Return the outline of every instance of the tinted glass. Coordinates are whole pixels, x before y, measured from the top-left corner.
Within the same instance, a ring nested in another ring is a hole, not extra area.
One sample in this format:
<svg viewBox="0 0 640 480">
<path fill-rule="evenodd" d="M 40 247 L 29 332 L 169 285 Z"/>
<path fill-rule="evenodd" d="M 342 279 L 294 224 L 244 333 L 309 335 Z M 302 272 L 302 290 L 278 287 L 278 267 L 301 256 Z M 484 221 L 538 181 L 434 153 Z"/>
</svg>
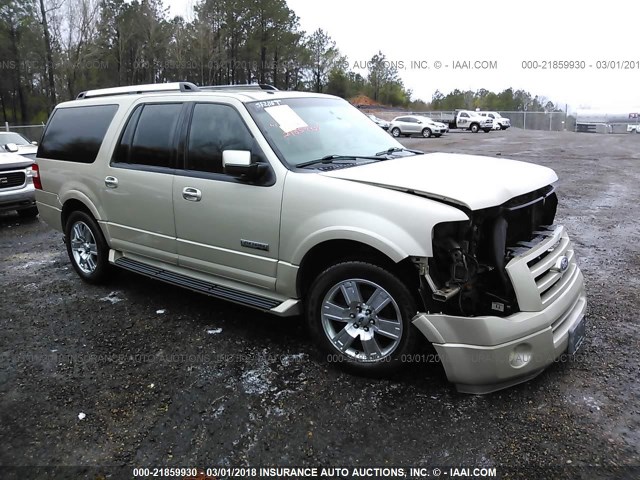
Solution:
<svg viewBox="0 0 640 480">
<path fill-rule="evenodd" d="M 124 163 L 129 163 L 130 152 L 134 133 L 138 123 L 139 118 L 143 108 L 143 105 L 138 105 L 128 120 L 127 125 L 115 150 L 113 157 L 113 162 Z"/>
<path fill-rule="evenodd" d="M 186 169 L 191 170 L 216 173 L 223 173 L 222 160 L 222 151 L 227 150 L 251 150 L 252 142 L 252 137 L 240 115 L 234 108 L 228 106 L 215 104 L 197 104 L 194 108 L 189 135 L 188 148 L 186 163 Z"/>
<path fill-rule="evenodd" d="M 117 104 L 67 108 L 56 109 L 47 126 L 41 143 L 38 150 L 38 157 L 84 163 L 92 163 L 96 157 L 108 128 L 118 108 Z"/>
<path fill-rule="evenodd" d="M 136 125 L 132 140 L 127 163 L 172 168 L 176 152 L 174 139 L 176 127 L 179 120 L 182 104 L 148 104 L 143 107 Z M 128 141 L 125 134 L 120 143 Z M 136 112 L 129 121 L 134 121 Z"/>
</svg>

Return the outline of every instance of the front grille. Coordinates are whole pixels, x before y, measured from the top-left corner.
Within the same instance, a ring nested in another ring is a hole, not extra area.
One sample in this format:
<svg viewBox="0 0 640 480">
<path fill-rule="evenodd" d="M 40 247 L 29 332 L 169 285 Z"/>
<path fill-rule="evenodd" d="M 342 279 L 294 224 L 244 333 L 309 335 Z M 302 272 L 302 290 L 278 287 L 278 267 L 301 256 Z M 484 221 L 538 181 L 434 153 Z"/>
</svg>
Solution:
<svg viewBox="0 0 640 480">
<path fill-rule="evenodd" d="M 551 305 L 569 286 L 578 269 L 576 258 L 569 238 L 562 226 L 549 226 L 541 229 L 534 234 L 538 235 L 531 242 L 521 242 L 516 246 L 507 248 L 514 257 L 506 267 L 512 282 L 521 311 L 538 311 Z M 556 266 L 562 257 L 566 257 L 568 261 L 568 268 L 562 272 L 556 270 Z"/>
<path fill-rule="evenodd" d="M 26 177 L 24 172 L 0 172 L 0 189 L 11 188 L 20 186 L 24 185 Z"/>
</svg>

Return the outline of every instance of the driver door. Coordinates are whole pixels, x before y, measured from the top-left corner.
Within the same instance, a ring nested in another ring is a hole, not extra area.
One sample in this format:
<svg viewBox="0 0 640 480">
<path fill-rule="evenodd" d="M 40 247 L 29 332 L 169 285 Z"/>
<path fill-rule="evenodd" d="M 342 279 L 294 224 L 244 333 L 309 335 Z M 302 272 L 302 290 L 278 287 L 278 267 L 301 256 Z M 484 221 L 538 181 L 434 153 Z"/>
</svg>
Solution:
<svg viewBox="0 0 640 480">
<path fill-rule="evenodd" d="M 225 173 L 222 164 L 222 152 L 226 150 L 252 150 L 255 157 L 257 147 L 240 113 L 231 105 L 212 103 L 196 103 L 193 108 L 185 144 L 184 168 L 175 173 L 173 188 L 173 196 L 179 265 L 210 274 L 266 288 L 275 288 L 279 240 L 281 201 L 284 182 L 271 171 L 260 180 L 250 182 Z"/>
</svg>

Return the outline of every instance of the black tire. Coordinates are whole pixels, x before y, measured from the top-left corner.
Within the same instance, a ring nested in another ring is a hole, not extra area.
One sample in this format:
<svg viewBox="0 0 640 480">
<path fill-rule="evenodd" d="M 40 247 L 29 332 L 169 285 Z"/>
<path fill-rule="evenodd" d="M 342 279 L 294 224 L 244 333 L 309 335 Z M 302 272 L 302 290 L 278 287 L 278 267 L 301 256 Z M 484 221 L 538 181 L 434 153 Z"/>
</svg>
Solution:
<svg viewBox="0 0 640 480">
<path fill-rule="evenodd" d="M 430 138 L 432 135 L 432 131 L 428 128 L 424 128 L 422 131 L 422 136 L 425 138 Z"/>
<path fill-rule="evenodd" d="M 474 133 L 478 133 L 479 129 L 479 125 L 474 123 L 470 127 L 471 132 Z"/>
<path fill-rule="evenodd" d="M 437 138 L 441 137 L 443 135 L 441 134 L 435 134 L 434 136 Z"/>
<path fill-rule="evenodd" d="M 108 277 L 111 272 L 111 266 L 108 261 L 109 248 L 99 226 L 92 216 L 82 211 L 74 211 L 69 216 L 65 225 L 65 241 L 68 255 L 74 269 L 81 279 L 88 283 L 95 284 L 103 283 Z M 94 240 L 94 244 L 88 243 L 77 242 L 77 233 L 73 230 L 77 226 L 81 231 L 86 232 L 85 227 L 90 233 Z M 77 253 L 81 260 L 77 260 L 73 249 L 78 245 L 95 245 L 95 254 L 92 254 L 93 250 L 84 254 Z M 84 265 L 79 264 L 82 260 L 83 255 L 86 259 Z M 88 262 L 91 257 L 91 263 Z M 93 269 L 90 265 L 94 265 Z"/>
<path fill-rule="evenodd" d="M 391 130 L 391 132 L 392 136 L 396 138 L 400 137 L 401 133 L 400 129 L 396 127 Z"/>
<path fill-rule="evenodd" d="M 376 265 L 360 261 L 347 261 L 330 267 L 319 275 L 310 288 L 306 304 L 306 317 L 311 334 L 318 345 L 327 356 L 327 361 L 339 363 L 340 367 L 356 373 L 377 376 L 387 375 L 400 368 L 407 355 L 412 353 L 416 347 L 419 331 L 410 323 L 417 310 L 416 301 L 405 284 L 394 274 Z M 329 302 L 345 320 L 333 320 L 328 308 Z M 355 300 L 350 303 L 341 286 L 346 285 Z M 391 299 L 380 308 L 376 307 L 377 299 Z M 335 342 L 343 342 L 343 349 L 338 348 Z M 359 288 L 351 289 L 355 282 Z"/>
<path fill-rule="evenodd" d="M 483 130 L 486 134 L 487 133 L 491 132 L 492 129 L 490 128 L 483 128 Z"/>
<path fill-rule="evenodd" d="M 35 206 L 24 209 L 18 210 L 18 213 L 20 217 L 25 218 L 34 218 L 38 216 L 38 210 L 36 206 Z"/>
</svg>

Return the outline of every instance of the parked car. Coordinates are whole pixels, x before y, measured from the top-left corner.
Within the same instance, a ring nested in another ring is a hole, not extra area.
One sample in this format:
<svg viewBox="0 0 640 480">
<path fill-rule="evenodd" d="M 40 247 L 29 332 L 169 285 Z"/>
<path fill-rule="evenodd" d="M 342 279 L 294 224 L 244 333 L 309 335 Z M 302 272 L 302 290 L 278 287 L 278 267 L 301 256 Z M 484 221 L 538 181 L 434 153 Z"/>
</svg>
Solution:
<svg viewBox="0 0 640 480">
<path fill-rule="evenodd" d="M 0 132 L 0 151 L 15 153 L 32 158 L 35 158 L 37 150 L 37 142 L 31 142 L 23 136 L 15 132 Z"/>
<path fill-rule="evenodd" d="M 435 122 L 428 117 L 417 115 L 404 115 L 396 117 L 392 120 L 389 126 L 389 130 L 393 137 L 408 136 L 415 134 L 419 134 L 426 138 L 428 138 L 432 136 L 439 137 L 448 130 L 444 124 Z"/>
<path fill-rule="evenodd" d="M 371 114 L 366 115 L 375 123 L 383 129 L 388 131 L 390 123 L 387 121 L 379 118 L 372 114 Z"/>
<path fill-rule="evenodd" d="M 484 117 L 493 119 L 494 129 L 503 130 L 507 129 L 511 126 L 510 119 L 503 117 L 497 112 L 491 112 L 479 111 L 478 114 Z"/>
<path fill-rule="evenodd" d="M 427 154 L 405 148 L 341 98 L 314 93 L 262 90 L 262 86 L 234 86 L 221 90 L 184 83 L 123 87 L 83 92 L 78 99 L 57 105 L 48 121 L 34 167 L 36 196 L 42 219 L 63 233 L 70 262 L 81 279 L 94 284 L 105 280 L 114 266 L 215 297 L 282 316 L 303 314 L 313 338 L 333 362 L 358 373 L 389 374 L 410 360 L 421 335 L 434 345 L 448 377 L 461 392 L 486 393 L 531 379 L 565 352 L 575 353 L 584 339 L 586 298 L 582 276 L 566 228 L 555 224 L 557 175 L 547 167 L 501 158 L 439 153 Z"/>
<path fill-rule="evenodd" d="M 32 166 L 34 160 L 12 153 L 0 153 L 0 211 L 5 211 L 16 210 L 20 216 L 27 217 L 34 217 L 38 215 L 35 199 L 34 176 Z"/>
</svg>

